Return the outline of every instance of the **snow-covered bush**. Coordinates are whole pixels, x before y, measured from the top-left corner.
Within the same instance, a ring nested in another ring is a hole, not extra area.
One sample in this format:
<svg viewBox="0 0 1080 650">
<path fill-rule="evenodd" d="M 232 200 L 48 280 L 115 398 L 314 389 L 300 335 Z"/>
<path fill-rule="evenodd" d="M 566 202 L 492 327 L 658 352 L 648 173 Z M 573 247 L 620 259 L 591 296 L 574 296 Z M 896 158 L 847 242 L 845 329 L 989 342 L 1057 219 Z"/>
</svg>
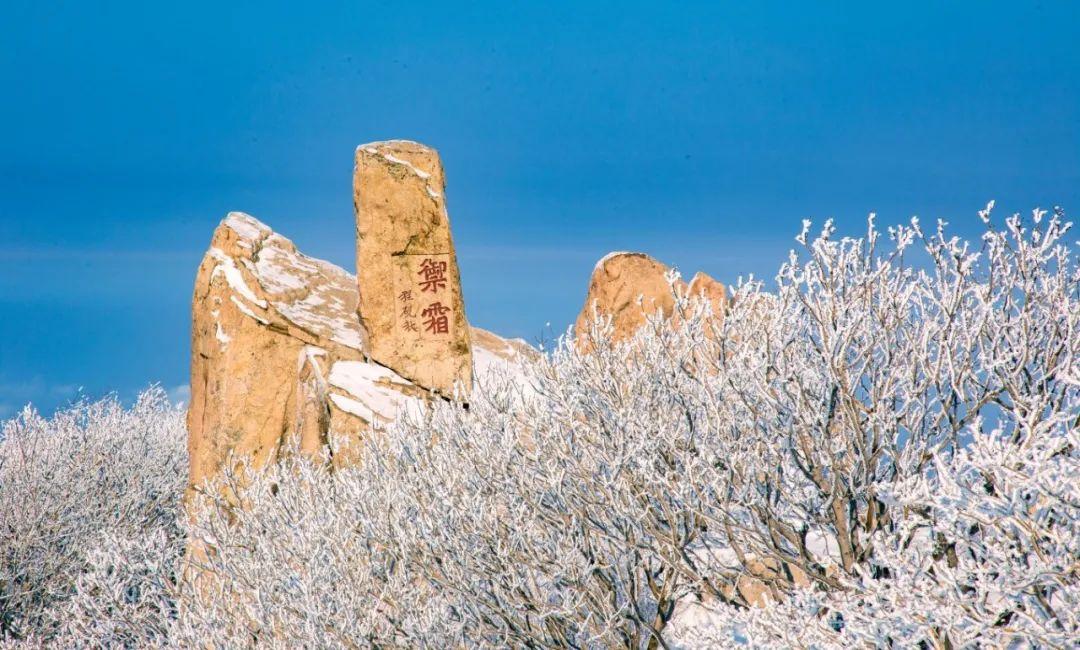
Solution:
<svg viewBox="0 0 1080 650">
<path fill-rule="evenodd" d="M 167 584 L 182 544 L 176 521 L 186 474 L 186 437 L 182 412 L 170 404 L 163 390 L 156 388 L 144 392 L 131 409 L 124 409 L 114 397 L 95 403 L 79 403 L 46 420 L 28 407 L 15 419 L 5 422 L 0 437 L 0 637 L 64 640 L 71 646 L 127 644 L 148 640 L 167 626 L 171 605 Z"/>
<path fill-rule="evenodd" d="M 205 509 L 190 534 L 208 549 L 202 586 L 186 590 L 173 641 L 330 645 L 575 647 L 911 645 L 1065 645 L 1080 637 L 1077 552 L 1080 548 L 1080 335 L 1080 277 L 1061 216 L 1036 212 L 1028 225 L 1015 216 L 974 245 L 917 224 L 889 230 L 889 248 L 872 224 L 863 238 L 836 240 L 830 225 L 782 267 L 775 294 L 752 282 L 741 284 L 724 319 L 710 317 L 705 304 L 682 295 L 676 320 L 654 321 L 633 340 L 615 345 L 598 322 L 590 354 L 579 354 L 569 338 L 549 355 L 514 372 L 486 376 L 467 409 L 448 403 L 402 420 L 370 441 L 361 466 L 331 473 L 294 459 L 254 480 L 242 509 L 224 501 Z M 928 260 L 911 263 L 921 248 Z"/>
<path fill-rule="evenodd" d="M 803 234 L 769 294 L 756 282 L 741 283 L 722 318 L 692 296 L 679 295 L 676 319 L 655 318 L 632 340 L 614 343 L 603 320 L 593 324 L 589 354 L 581 354 L 570 337 L 540 359 L 482 377 L 467 406 L 440 402 L 410 414 L 365 441 L 361 465 L 334 469 L 287 450 L 271 468 L 227 474 L 195 498 L 191 518 L 177 518 L 185 465 L 181 416 L 154 391 L 127 412 L 112 402 L 77 407 L 46 421 L 29 412 L 6 425 L 0 448 L 0 624 L 6 635 L 67 646 L 160 644 L 172 647 L 940 647 L 1061 647 L 1080 640 L 1080 275 L 1062 217 L 1041 212 L 994 227 L 986 210 L 987 231 L 977 244 L 908 226 L 837 240 L 830 225 L 812 242 Z M 183 562 L 186 537 L 195 551 Z"/>
<path fill-rule="evenodd" d="M 753 444 L 756 452 L 737 481 L 705 479 L 708 484 L 730 486 L 732 499 L 704 516 L 715 525 L 732 527 L 724 541 L 735 549 L 800 567 L 819 588 L 760 611 L 716 607 L 717 620 L 738 621 L 746 638 L 763 643 L 841 645 L 864 643 L 964 647 L 976 642 L 1002 647 L 1021 640 L 1037 646 L 1064 646 L 1080 638 L 1080 346 L 1080 274 L 1064 238 L 1070 226 L 1037 210 L 1027 225 L 1015 215 L 1000 229 L 988 228 L 978 248 L 946 235 L 942 225 L 928 237 L 917 226 L 892 231 L 897 249 L 883 258 L 876 254 L 877 236 L 872 230 L 863 240 L 832 241 L 830 227 L 812 244 L 806 261 L 794 256 L 781 272 L 777 314 L 758 346 L 736 348 L 722 360 L 735 387 L 720 399 L 744 444 Z M 904 266 L 903 255 L 914 242 L 921 242 L 931 258 L 926 271 Z M 783 592 L 784 578 L 770 581 Z"/>
<path fill-rule="evenodd" d="M 692 605 L 676 636 L 689 647 L 723 646 L 738 638 L 764 646 L 841 647 L 881 646 L 980 647 L 1069 647 L 1080 638 L 1080 580 L 1076 574 L 1080 545 L 1080 504 L 1078 440 L 1075 429 L 1065 438 L 1030 439 L 1019 445 L 1004 440 L 999 431 L 976 435 L 976 439 L 928 475 L 906 481 L 889 490 L 886 501 L 901 512 L 894 525 L 873 535 L 874 559 L 852 573 L 837 575 L 839 589 L 803 588 L 765 608 L 738 609 L 722 603 Z"/>
</svg>

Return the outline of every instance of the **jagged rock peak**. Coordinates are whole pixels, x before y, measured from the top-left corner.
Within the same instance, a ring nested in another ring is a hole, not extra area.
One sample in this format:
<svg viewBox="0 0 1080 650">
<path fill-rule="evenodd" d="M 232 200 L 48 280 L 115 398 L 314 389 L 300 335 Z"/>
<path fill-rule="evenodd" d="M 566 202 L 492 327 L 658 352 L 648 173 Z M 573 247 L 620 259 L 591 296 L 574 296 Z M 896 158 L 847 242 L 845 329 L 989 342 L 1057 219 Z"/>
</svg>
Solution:
<svg viewBox="0 0 1080 650">
<path fill-rule="evenodd" d="M 576 321 L 575 329 L 578 345 L 583 349 L 590 349 L 589 329 L 595 313 L 611 318 L 613 341 L 621 341 L 630 337 L 645 324 L 648 317 L 659 312 L 666 318 L 674 316 L 675 300 L 668 278 L 671 267 L 644 253 L 619 251 L 607 254 L 598 261 L 591 275 L 585 303 Z M 726 291 L 723 285 L 704 273 L 698 271 L 689 285 L 680 279 L 675 281 L 675 288 L 692 296 L 702 296 L 713 304 L 713 313 L 722 317 L 726 304 Z"/>
</svg>

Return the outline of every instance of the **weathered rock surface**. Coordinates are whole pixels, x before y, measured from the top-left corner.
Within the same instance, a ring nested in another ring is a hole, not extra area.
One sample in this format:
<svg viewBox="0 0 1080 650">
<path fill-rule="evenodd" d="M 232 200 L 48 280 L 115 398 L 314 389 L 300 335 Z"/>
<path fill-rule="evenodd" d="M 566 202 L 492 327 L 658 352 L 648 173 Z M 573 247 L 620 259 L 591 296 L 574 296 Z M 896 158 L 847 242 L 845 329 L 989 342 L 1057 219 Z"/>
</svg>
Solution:
<svg viewBox="0 0 1080 650">
<path fill-rule="evenodd" d="M 467 389 L 471 386 L 472 368 L 470 332 L 465 313 L 458 268 L 445 201 L 445 176 L 436 150 L 412 141 L 395 140 L 364 145 L 357 148 L 354 177 L 359 295 L 358 309 L 370 358 L 414 382 L 450 396 L 457 381 Z"/>
<path fill-rule="evenodd" d="M 646 323 L 647 318 L 659 312 L 666 318 L 672 317 L 675 309 L 675 299 L 666 276 L 671 268 L 646 254 L 637 252 L 615 252 L 604 257 L 597 263 L 591 276 L 585 304 L 576 321 L 575 330 L 579 347 L 589 349 L 589 329 L 595 312 L 612 319 L 612 339 L 617 342 L 629 338 Z M 698 272 L 688 286 L 682 279 L 675 282 L 676 288 L 693 296 L 702 296 L 713 304 L 713 314 L 721 316 L 726 308 L 726 291 L 723 285 L 704 273 Z"/>
<path fill-rule="evenodd" d="M 725 286 L 700 270 L 693 277 L 687 288 L 688 295 L 692 297 L 700 297 L 708 301 L 711 305 L 713 315 L 722 318 L 727 308 L 728 300 Z"/>
<path fill-rule="evenodd" d="M 670 269 L 666 265 L 643 253 L 631 252 L 615 252 L 604 257 L 596 265 L 592 274 L 584 306 L 576 321 L 575 329 L 579 342 L 584 342 L 595 312 L 612 320 L 612 338 L 617 341 L 629 338 L 646 322 L 646 318 L 659 310 L 666 316 L 670 316 L 674 307 L 674 298 L 665 275 Z"/>
<path fill-rule="evenodd" d="M 188 419 L 191 485 L 217 474 L 230 452 L 252 456 L 257 463 L 266 463 L 292 435 L 297 437 L 302 452 L 314 454 L 325 444 L 329 430 L 355 440 L 366 434 L 374 425 L 392 420 L 404 408 L 422 405 L 428 394 L 426 388 L 365 357 L 362 331 L 356 314 L 357 278 L 334 265 L 300 254 L 291 242 L 247 214 L 231 213 L 220 224 L 198 270 L 193 299 L 191 394 Z M 511 360 L 529 349 L 522 341 L 509 341 L 480 329 L 465 332 L 474 340 L 480 359 Z"/>
</svg>

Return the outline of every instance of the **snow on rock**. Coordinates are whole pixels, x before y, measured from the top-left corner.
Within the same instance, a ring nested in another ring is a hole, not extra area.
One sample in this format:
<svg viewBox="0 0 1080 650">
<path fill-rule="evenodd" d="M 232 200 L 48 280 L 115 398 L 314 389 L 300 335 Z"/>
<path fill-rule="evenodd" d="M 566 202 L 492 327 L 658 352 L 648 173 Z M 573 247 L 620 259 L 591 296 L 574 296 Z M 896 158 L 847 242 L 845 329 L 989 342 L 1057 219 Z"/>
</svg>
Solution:
<svg viewBox="0 0 1080 650">
<path fill-rule="evenodd" d="M 230 287 L 247 300 L 263 309 L 268 308 L 265 300 L 258 298 L 245 281 L 240 271 L 233 260 L 227 256 L 219 249 L 212 247 L 207 254 L 219 262 L 211 274 L 211 279 L 223 274 Z"/>
<path fill-rule="evenodd" d="M 222 345 L 227 345 L 231 338 L 224 331 L 219 322 L 216 325 L 216 337 L 218 341 L 222 343 Z"/>
<path fill-rule="evenodd" d="M 236 232 L 245 242 L 260 241 L 272 232 L 271 229 L 251 216 L 241 212 L 230 212 L 226 217 L 223 223 Z"/>
<path fill-rule="evenodd" d="M 501 367 L 510 365 L 507 359 L 497 356 L 494 352 L 484 349 L 476 349 L 473 354 L 474 372 L 477 377 L 485 376 L 494 370 L 498 370 Z"/>
<path fill-rule="evenodd" d="M 371 412 L 387 421 L 392 420 L 408 398 L 401 390 L 412 390 L 413 384 L 387 368 L 372 363 L 345 360 L 336 362 L 331 369 L 328 381 L 331 386 L 345 392 L 348 397 L 332 394 L 333 398 L 341 397 L 345 403 L 358 402 L 366 408 L 367 415 L 361 415 L 367 422 L 373 422 Z"/>
<path fill-rule="evenodd" d="M 627 251 L 612 251 L 600 258 L 594 266 L 594 272 L 599 270 L 609 261 L 619 256 L 628 255 L 634 255 L 634 253 Z"/>
<path fill-rule="evenodd" d="M 375 419 L 374 411 L 368 407 L 363 402 L 335 393 L 331 393 L 330 398 L 335 405 L 343 411 L 358 417 L 366 422 L 373 422 Z"/>
<path fill-rule="evenodd" d="M 355 315 L 356 305 L 355 277 L 329 263 L 306 256 L 299 252 L 293 243 L 252 217 L 241 213 L 232 213 L 223 223 L 239 235 L 245 255 L 239 263 L 251 274 L 273 308 L 290 323 L 320 339 L 328 339 L 340 345 L 359 350 L 363 345 L 364 338 Z"/>
<path fill-rule="evenodd" d="M 331 384 L 355 394 L 359 394 L 356 389 L 378 383 L 397 384 L 401 386 L 412 386 L 413 384 L 388 368 L 376 364 L 357 361 L 342 361 L 337 363 L 332 367 L 329 380 Z"/>
<path fill-rule="evenodd" d="M 422 147 L 423 145 L 414 141 L 404 140 L 390 140 L 390 141 L 371 143 L 358 146 L 357 151 L 362 151 L 369 154 L 380 157 L 396 165 L 403 166 L 421 179 L 426 181 L 431 177 L 430 173 L 422 170 L 413 164 L 394 155 L 387 150 L 399 147 Z"/>
<path fill-rule="evenodd" d="M 236 305 L 240 312 L 258 322 L 265 325 L 269 324 L 269 321 L 257 315 L 245 304 L 235 296 L 230 296 L 231 301 Z"/>
<path fill-rule="evenodd" d="M 538 353 L 522 339 L 505 339 L 487 330 L 476 327 L 471 327 L 471 339 L 474 370 L 474 376 L 480 378 L 492 372 L 510 373 L 520 375 L 520 363 Z"/>
</svg>

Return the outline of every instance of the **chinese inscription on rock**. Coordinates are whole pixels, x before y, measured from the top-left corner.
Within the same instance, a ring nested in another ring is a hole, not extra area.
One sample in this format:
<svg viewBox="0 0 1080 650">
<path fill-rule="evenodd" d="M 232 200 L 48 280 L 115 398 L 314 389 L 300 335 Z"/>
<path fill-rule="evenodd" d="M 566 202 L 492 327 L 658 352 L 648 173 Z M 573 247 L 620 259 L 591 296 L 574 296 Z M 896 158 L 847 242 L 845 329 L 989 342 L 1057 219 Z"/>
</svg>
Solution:
<svg viewBox="0 0 1080 650">
<path fill-rule="evenodd" d="M 422 340 L 447 339 L 452 338 L 454 318 L 452 307 L 453 303 L 448 286 L 451 269 L 449 254 L 396 255 L 395 273 L 396 321 L 399 329 Z"/>
</svg>

